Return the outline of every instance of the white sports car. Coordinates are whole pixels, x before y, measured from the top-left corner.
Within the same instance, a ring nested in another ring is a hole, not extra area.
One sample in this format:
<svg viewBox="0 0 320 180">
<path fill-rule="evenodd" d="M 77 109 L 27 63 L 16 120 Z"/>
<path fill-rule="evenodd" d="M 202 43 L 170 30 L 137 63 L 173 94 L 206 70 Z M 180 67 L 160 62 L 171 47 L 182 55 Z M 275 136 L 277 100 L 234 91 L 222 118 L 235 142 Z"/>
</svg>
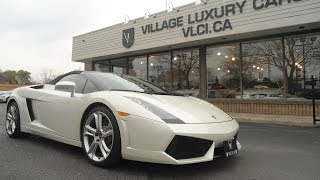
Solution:
<svg viewBox="0 0 320 180">
<path fill-rule="evenodd" d="M 236 154 L 240 150 L 241 146 L 237 139 L 238 123 L 231 117 L 220 109 L 205 101 L 197 98 L 183 96 L 177 93 L 166 90 L 148 82 L 131 76 L 97 72 L 84 72 L 76 71 L 61 75 L 49 84 L 28 86 L 15 89 L 12 94 L 7 104 L 7 111 L 5 124 L 8 137 L 19 137 L 23 132 L 41 136 L 75 146 L 82 147 L 90 162 L 98 166 L 110 166 L 118 162 L 123 158 L 131 160 L 178 165 L 208 161 L 218 156 L 230 156 Z"/>
</svg>

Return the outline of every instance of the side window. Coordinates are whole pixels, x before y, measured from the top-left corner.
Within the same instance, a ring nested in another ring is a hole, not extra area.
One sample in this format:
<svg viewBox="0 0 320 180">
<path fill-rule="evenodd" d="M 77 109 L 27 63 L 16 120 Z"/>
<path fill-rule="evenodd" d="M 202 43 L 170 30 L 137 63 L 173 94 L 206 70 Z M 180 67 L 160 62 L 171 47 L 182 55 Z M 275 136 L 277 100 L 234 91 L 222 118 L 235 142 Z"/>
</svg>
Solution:
<svg viewBox="0 0 320 180">
<path fill-rule="evenodd" d="M 88 80 L 85 85 L 83 92 L 85 94 L 95 92 L 99 91 L 98 90 L 98 89 L 94 83 L 92 81 Z"/>
<path fill-rule="evenodd" d="M 75 83 L 76 85 L 75 89 L 75 93 L 82 93 L 82 91 L 84 87 L 87 80 L 88 79 L 78 74 L 72 74 L 64 77 L 60 80 L 59 81 L 59 82 L 64 81 L 70 81 Z"/>
</svg>

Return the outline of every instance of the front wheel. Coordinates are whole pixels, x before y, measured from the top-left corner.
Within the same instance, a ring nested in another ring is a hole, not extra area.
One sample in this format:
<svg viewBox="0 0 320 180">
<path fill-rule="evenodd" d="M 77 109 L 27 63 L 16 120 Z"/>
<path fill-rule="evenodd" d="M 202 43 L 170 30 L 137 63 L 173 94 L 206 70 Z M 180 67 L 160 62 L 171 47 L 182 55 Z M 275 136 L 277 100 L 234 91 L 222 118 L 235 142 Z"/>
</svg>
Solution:
<svg viewBox="0 0 320 180">
<path fill-rule="evenodd" d="M 87 157 L 91 163 L 97 166 L 101 166 L 105 167 L 107 166 L 111 166 L 119 162 L 121 158 L 120 133 L 118 125 L 114 116 L 107 108 L 103 107 L 95 107 L 89 112 L 84 121 L 82 125 L 81 137 L 83 149 Z"/>
<path fill-rule="evenodd" d="M 7 106 L 7 110 L 5 124 L 6 131 L 8 135 L 10 138 L 14 138 L 19 136 L 21 135 L 20 128 L 20 117 L 19 110 L 18 106 L 16 102 L 12 102 Z"/>
</svg>

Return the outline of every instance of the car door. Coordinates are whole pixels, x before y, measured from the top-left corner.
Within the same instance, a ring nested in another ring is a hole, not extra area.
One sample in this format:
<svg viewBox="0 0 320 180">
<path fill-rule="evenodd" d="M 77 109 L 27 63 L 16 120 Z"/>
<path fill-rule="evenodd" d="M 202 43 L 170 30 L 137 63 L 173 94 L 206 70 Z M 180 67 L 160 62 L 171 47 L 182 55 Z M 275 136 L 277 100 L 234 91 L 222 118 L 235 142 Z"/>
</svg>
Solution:
<svg viewBox="0 0 320 180">
<path fill-rule="evenodd" d="M 40 96 L 35 98 L 32 102 L 36 119 L 38 119 L 39 124 L 33 123 L 48 133 L 66 138 L 75 140 L 79 140 L 79 136 L 80 122 L 82 114 L 84 108 L 83 101 L 83 96 L 82 92 L 87 81 L 86 77 L 80 74 L 71 74 L 63 78 L 58 82 L 65 81 L 70 81 L 76 83 L 75 89 L 75 93 L 72 97 L 70 92 L 59 91 L 52 89 L 43 89 Z"/>
</svg>

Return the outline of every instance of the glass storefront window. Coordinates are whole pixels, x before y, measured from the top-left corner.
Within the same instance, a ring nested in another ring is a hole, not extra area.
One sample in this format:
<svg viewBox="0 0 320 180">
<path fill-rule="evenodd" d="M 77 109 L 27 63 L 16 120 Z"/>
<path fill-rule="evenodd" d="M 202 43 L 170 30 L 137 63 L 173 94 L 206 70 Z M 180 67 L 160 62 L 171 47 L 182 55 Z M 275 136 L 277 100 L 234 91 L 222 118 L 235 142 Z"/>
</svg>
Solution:
<svg viewBox="0 0 320 180">
<path fill-rule="evenodd" d="M 112 60 L 110 61 L 110 65 L 112 68 L 112 72 L 118 74 L 127 74 L 127 67 L 128 67 L 127 63 L 127 59 L 114 59 L 116 60 Z"/>
<path fill-rule="evenodd" d="M 173 53 L 172 67 L 172 71 L 173 81 L 172 79 L 173 90 L 180 93 L 184 94 L 198 97 L 199 95 L 199 87 L 200 81 L 199 83 L 200 78 L 199 73 L 199 50 L 197 49 L 189 49 L 191 50 L 175 51 Z"/>
<path fill-rule="evenodd" d="M 110 67 L 109 65 L 109 61 L 101 61 L 103 62 L 98 62 L 94 63 L 94 69 L 95 71 L 106 72 L 112 72 Z"/>
<path fill-rule="evenodd" d="M 141 79 L 147 80 L 164 88 L 173 90 L 183 94 L 199 97 L 199 89 L 200 83 L 206 83 L 207 87 L 207 98 L 220 98 L 255 99 L 259 100 L 268 99 L 276 99 L 303 100 L 312 98 L 311 87 L 311 76 L 315 77 L 316 98 L 320 100 L 320 33 L 300 34 L 299 35 L 256 40 L 218 46 L 208 46 L 206 50 L 207 82 L 200 82 L 199 49 L 188 49 L 170 52 L 155 54 L 149 54 L 149 56 L 131 57 L 94 62 L 94 70 L 105 72 L 113 72 L 119 74 L 128 74 Z M 240 44 L 242 48 L 240 51 Z"/>
<path fill-rule="evenodd" d="M 293 96 L 298 97 L 301 99 L 307 98 L 308 99 L 312 99 L 311 86 L 312 82 L 311 80 L 311 76 L 314 76 L 316 80 L 315 87 L 316 89 L 320 89 L 320 53 L 320 34 L 307 34 L 305 35 L 293 36 L 285 37 L 285 57 L 287 70 L 288 88 L 288 98 Z M 318 100 L 320 97 L 320 92 L 316 91 L 315 95 Z"/>
<path fill-rule="evenodd" d="M 108 72 L 112 72 L 118 74 L 127 74 L 127 59 L 115 59 L 113 60 L 108 60 L 96 62 L 94 64 L 94 69 L 95 71 Z"/>
<path fill-rule="evenodd" d="M 237 44 L 229 45 L 218 47 L 208 47 L 207 50 L 207 98 L 235 98 L 240 92 L 240 68 L 239 47 L 238 43 Z"/>
<path fill-rule="evenodd" d="M 149 76 L 148 81 L 158 85 L 162 87 L 167 89 L 171 89 L 172 83 L 171 63 L 171 53 L 164 53 L 162 54 L 155 54 L 149 55 L 148 69 L 149 73 L 148 74 Z"/>
<path fill-rule="evenodd" d="M 250 42 L 246 42 L 242 44 L 242 49 L 243 61 L 242 65 L 243 79 L 243 99 L 283 99 L 283 73 L 284 65 L 283 60 L 282 45 L 282 41 L 280 37 L 276 39 L 270 39 L 254 41 Z"/>
<path fill-rule="evenodd" d="M 140 57 L 130 57 L 128 61 L 129 75 L 134 76 L 141 79 L 146 80 L 147 80 L 147 56 L 142 56 Z"/>
</svg>

